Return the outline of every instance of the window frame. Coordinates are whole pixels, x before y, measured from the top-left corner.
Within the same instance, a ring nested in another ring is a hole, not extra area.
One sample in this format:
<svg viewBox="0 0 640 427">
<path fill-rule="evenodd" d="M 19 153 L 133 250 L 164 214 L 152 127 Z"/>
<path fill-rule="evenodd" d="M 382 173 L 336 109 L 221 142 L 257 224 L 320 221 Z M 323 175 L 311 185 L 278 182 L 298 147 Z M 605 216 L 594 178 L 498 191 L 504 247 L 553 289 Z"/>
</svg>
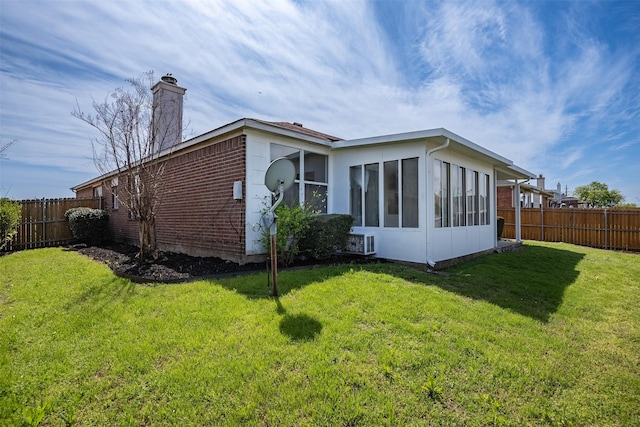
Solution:
<svg viewBox="0 0 640 427">
<path fill-rule="evenodd" d="M 450 180 L 452 207 L 451 211 L 452 217 L 452 227 L 463 227 L 467 225 L 466 218 L 466 168 L 452 163 L 451 166 L 451 176 Z"/>
<path fill-rule="evenodd" d="M 350 214 L 354 219 L 353 226 L 363 226 L 364 221 L 363 184 L 363 165 L 353 165 L 349 167 L 349 210 Z"/>
<path fill-rule="evenodd" d="M 435 228 L 485 226 L 491 224 L 491 199 L 492 195 L 491 182 L 491 175 L 478 170 L 433 158 L 433 193 L 432 198 L 434 206 L 434 220 L 433 224 Z M 462 197 L 454 196 L 461 190 Z"/>
<path fill-rule="evenodd" d="M 419 228 L 420 222 L 419 193 L 420 157 L 402 158 L 400 164 L 400 194 L 401 204 L 400 210 L 401 228 Z M 413 168 L 415 171 L 415 181 L 410 178 L 408 174 Z M 410 166 L 409 162 L 416 164 Z M 415 213 L 413 208 L 415 206 Z M 414 217 L 412 219 L 410 215 Z"/>
<path fill-rule="evenodd" d="M 383 161 L 383 180 L 384 184 L 383 193 L 383 224 L 385 228 L 399 228 L 401 219 L 400 194 L 399 163 L 399 160 Z"/>
<path fill-rule="evenodd" d="M 111 192 L 112 210 L 119 210 L 119 205 L 120 205 L 118 192 L 118 188 L 119 182 L 118 178 L 115 178 L 111 180 Z"/>
<path fill-rule="evenodd" d="M 374 163 L 365 164 L 363 169 L 364 173 L 363 177 L 364 179 L 362 188 L 364 192 L 363 196 L 364 208 L 364 227 L 380 227 L 380 191 L 379 187 L 380 175 L 380 166 L 378 162 Z"/>
<path fill-rule="evenodd" d="M 329 156 L 326 154 L 297 147 L 287 145 L 275 142 L 271 142 L 269 147 L 270 153 L 270 162 L 280 157 L 290 158 L 295 165 L 297 162 L 296 175 L 293 185 L 285 192 L 284 201 L 287 205 L 294 203 L 306 208 L 310 208 L 319 213 L 327 213 L 328 208 L 327 203 L 329 193 L 328 189 L 329 173 Z M 314 173 L 313 179 L 305 179 L 309 171 L 306 171 L 307 163 L 307 157 L 318 156 L 324 158 L 324 169 L 323 173 L 325 180 L 320 181 L 315 180 L 316 175 Z M 317 194 L 320 198 L 320 205 L 313 197 L 309 199 L 307 191 L 313 187 L 316 187 L 309 194 Z M 324 192 L 317 193 L 317 188 L 323 188 Z M 274 154 L 274 149 L 281 151 Z"/>
<path fill-rule="evenodd" d="M 420 219 L 419 217 L 420 157 L 411 157 L 349 166 L 349 212 L 354 218 L 354 226 L 394 228 L 419 228 Z M 361 196 L 356 200 L 356 192 Z"/>
</svg>

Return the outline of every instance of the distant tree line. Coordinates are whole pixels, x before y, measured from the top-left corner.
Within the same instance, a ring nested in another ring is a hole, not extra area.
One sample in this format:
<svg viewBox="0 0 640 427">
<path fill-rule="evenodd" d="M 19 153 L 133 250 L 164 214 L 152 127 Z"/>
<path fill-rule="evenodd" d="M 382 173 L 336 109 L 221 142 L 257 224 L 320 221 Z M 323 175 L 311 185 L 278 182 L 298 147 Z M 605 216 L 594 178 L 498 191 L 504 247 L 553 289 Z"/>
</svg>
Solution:
<svg viewBox="0 0 640 427">
<path fill-rule="evenodd" d="M 609 189 L 608 185 L 597 181 L 594 181 L 587 185 L 579 186 L 574 190 L 574 194 L 581 202 L 586 203 L 594 207 L 599 207 L 601 208 L 619 206 L 617 207 L 638 207 L 633 203 L 623 203 L 625 199 L 619 190 L 615 189 Z"/>
</svg>

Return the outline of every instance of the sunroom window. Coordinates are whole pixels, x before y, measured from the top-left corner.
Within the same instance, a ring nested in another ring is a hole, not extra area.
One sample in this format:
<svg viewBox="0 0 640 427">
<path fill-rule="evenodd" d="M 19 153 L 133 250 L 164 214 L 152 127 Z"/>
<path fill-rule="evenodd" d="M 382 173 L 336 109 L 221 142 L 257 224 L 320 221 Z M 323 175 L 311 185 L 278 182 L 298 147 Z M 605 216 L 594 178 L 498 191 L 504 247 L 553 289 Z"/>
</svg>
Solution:
<svg viewBox="0 0 640 427">
<path fill-rule="evenodd" d="M 490 204 L 491 188 L 490 176 L 484 173 L 440 160 L 434 159 L 433 173 L 435 228 L 448 227 L 481 226 L 490 224 Z"/>
<path fill-rule="evenodd" d="M 375 227 L 379 226 L 379 163 L 373 163 L 365 165 L 351 166 L 349 171 L 350 181 L 350 213 L 354 218 L 354 226 L 362 226 L 364 221 L 364 226 L 370 226 Z"/>
<path fill-rule="evenodd" d="M 295 167 L 296 175 L 294 183 L 289 189 L 285 191 L 283 203 L 290 205 L 300 204 L 310 208 L 316 212 L 327 213 L 328 173 L 328 156 L 325 155 L 283 145 L 272 143 L 270 147 L 270 152 L 271 161 L 281 157 L 285 157 L 292 161 Z"/>
<path fill-rule="evenodd" d="M 380 163 L 351 166 L 349 171 L 350 187 L 350 213 L 355 218 L 354 225 L 361 226 L 376 227 L 380 226 L 380 203 L 382 203 L 383 219 L 384 227 L 418 228 L 418 157 L 406 159 L 382 162 L 382 196 L 380 192 Z"/>
</svg>

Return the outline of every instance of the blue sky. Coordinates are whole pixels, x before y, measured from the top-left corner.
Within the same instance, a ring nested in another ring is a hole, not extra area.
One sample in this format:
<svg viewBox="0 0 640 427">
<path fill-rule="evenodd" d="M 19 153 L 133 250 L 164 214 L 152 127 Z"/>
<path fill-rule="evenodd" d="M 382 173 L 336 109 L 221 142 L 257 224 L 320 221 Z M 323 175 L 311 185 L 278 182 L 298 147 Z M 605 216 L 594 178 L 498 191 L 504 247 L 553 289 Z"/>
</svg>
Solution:
<svg viewBox="0 0 640 427">
<path fill-rule="evenodd" d="M 0 195 L 14 198 L 73 197 L 69 188 L 98 175 L 92 160 L 91 128 L 70 115 L 77 102 L 84 111 L 92 112 L 92 99 L 100 101 L 128 78 L 153 70 L 158 77 L 171 72 L 187 90 L 184 116 L 189 122 L 189 133 L 192 137 L 243 117 L 303 123 L 306 127 L 345 138 L 354 138 L 443 127 L 510 159 L 526 169 L 545 176 L 548 189 L 559 183 L 570 191 L 595 179 L 621 191 L 629 202 L 640 203 L 640 1 L 470 1 L 237 1 L 58 1 L 0 0 L 0 146 L 17 139 L 0 160 Z"/>
</svg>

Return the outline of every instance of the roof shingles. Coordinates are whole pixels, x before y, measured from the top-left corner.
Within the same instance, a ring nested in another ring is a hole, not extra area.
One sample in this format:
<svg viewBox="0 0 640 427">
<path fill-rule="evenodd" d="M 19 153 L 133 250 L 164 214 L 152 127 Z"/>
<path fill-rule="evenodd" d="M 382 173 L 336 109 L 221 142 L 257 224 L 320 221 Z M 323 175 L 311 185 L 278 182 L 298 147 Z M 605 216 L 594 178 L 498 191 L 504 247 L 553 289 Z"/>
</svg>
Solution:
<svg viewBox="0 0 640 427">
<path fill-rule="evenodd" d="M 342 140 L 342 138 L 334 136 L 327 134 L 303 127 L 302 125 L 297 123 L 279 122 L 273 122 L 256 119 L 251 119 L 255 121 L 288 130 L 304 134 L 315 137 L 326 139 L 330 141 L 338 141 Z"/>
</svg>

